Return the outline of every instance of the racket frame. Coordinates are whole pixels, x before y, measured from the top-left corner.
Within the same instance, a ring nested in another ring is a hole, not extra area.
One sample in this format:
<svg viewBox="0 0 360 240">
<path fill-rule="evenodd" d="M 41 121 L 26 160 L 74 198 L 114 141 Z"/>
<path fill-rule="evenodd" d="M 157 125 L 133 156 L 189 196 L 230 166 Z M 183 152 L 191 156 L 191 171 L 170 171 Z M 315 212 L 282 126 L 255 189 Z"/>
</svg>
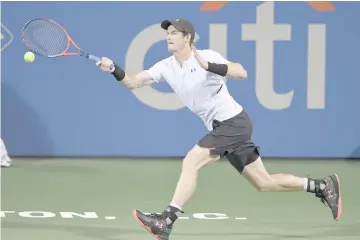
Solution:
<svg viewBox="0 0 360 240">
<path fill-rule="evenodd" d="M 75 42 L 71 37 L 65 28 L 58 23 L 51 19 L 45 18 L 35 18 L 25 23 L 24 27 L 23 25 L 22 34 L 22 40 L 27 48 L 31 51 L 38 55 L 44 56 L 50 58 L 52 58 L 64 56 L 82 56 L 91 60 L 96 61 L 96 62 L 101 60 L 100 58 L 94 55 L 88 53 L 82 50 Z M 68 42 L 67 47 L 62 53 L 55 55 L 44 55 L 40 54 L 35 51 L 26 43 L 25 39 L 25 35 L 24 31 L 29 24 L 34 21 L 39 21 L 37 20 L 47 21 L 52 23 L 59 27 L 65 34 L 67 37 Z M 72 52 L 67 52 L 70 48 L 71 44 L 72 45 L 79 51 L 78 53 Z"/>
</svg>

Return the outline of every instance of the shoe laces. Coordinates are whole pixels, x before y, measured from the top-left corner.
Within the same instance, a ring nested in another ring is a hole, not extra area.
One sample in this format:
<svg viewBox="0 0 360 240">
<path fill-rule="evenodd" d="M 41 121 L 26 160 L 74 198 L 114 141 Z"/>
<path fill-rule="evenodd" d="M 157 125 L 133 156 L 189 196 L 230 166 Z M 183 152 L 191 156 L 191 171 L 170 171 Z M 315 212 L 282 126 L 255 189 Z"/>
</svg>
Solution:
<svg viewBox="0 0 360 240">
<path fill-rule="evenodd" d="M 323 204 L 328 207 L 329 207 L 328 203 L 323 199 L 325 198 L 322 198 L 320 199 Z"/>
<path fill-rule="evenodd" d="M 147 215 L 151 217 L 156 217 L 157 218 L 162 216 L 162 214 L 158 213 L 151 213 Z"/>
<path fill-rule="evenodd" d="M 315 194 L 316 197 L 320 198 L 320 200 L 325 206 L 330 207 L 328 203 L 327 202 L 325 197 L 326 197 L 324 193 L 324 190 L 317 189 L 317 192 Z"/>
</svg>

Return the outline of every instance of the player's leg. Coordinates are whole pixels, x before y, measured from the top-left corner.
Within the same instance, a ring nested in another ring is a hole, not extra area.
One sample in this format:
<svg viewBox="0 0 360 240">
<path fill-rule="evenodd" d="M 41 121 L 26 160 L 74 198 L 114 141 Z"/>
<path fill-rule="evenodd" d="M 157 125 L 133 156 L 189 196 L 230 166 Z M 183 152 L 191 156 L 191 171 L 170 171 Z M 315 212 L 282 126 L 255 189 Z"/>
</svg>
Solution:
<svg viewBox="0 0 360 240">
<path fill-rule="evenodd" d="M 257 190 L 261 192 L 274 191 L 282 191 L 286 192 L 291 191 L 302 191 L 307 190 L 307 182 L 308 182 L 307 178 L 299 177 L 293 175 L 287 174 L 278 174 L 270 175 L 265 168 L 262 161 L 260 156 L 254 151 L 252 158 L 255 158 L 255 160 L 249 164 L 243 169 L 242 174 Z M 230 157 L 236 158 L 236 156 L 232 156 Z M 242 155 L 240 158 L 244 158 Z"/>
<path fill-rule="evenodd" d="M 0 139 L 0 161 L 1 167 L 10 167 L 12 162 L 11 158 L 9 157 L 4 143 L 1 137 Z"/>
<path fill-rule="evenodd" d="M 282 192 L 303 191 L 311 193 L 320 198 L 323 202 L 327 202 L 332 211 L 333 217 L 335 220 L 339 220 L 342 212 L 342 207 L 340 189 L 340 184 L 338 176 L 334 174 L 328 176 L 323 179 L 316 179 L 300 177 L 288 174 L 269 174 L 264 165 L 256 149 L 251 154 L 242 154 L 238 151 L 228 156 L 230 162 L 259 192 Z"/>
<path fill-rule="evenodd" d="M 176 187 L 176 189 L 170 206 L 174 206 L 179 208 L 179 209 L 183 208 L 184 204 L 189 200 L 195 190 L 197 184 L 198 172 L 202 167 L 206 165 L 216 161 L 220 159 L 220 155 L 212 155 L 209 149 L 203 148 L 197 145 L 187 154 L 187 155 L 183 161 L 182 166 L 182 171 Z"/>
<path fill-rule="evenodd" d="M 251 141 L 252 131 L 252 123 L 249 117 L 245 111 L 244 111 L 235 118 L 228 121 L 222 131 L 229 132 L 229 130 L 236 133 L 238 142 L 237 148 L 231 148 L 227 157 L 230 163 L 246 178 L 247 178 L 256 189 L 263 192 L 266 191 L 289 192 L 296 191 L 304 191 L 312 193 L 328 204 L 332 211 L 334 219 L 339 220 L 342 211 L 340 189 L 340 184 L 338 176 L 334 174 L 328 176 L 323 179 L 316 179 L 300 177 L 288 174 L 269 174 L 265 168 L 261 159 L 257 146 Z"/>
<path fill-rule="evenodd" d="M 198 171 L 205 166 L 220 159 L 220 155 L 212 154 L 209 149 L 195 145 L 188 153 L 183 160 L 181 173 L 170 205 L 166 208 L 162 214 L 144 214 L 137 210 L 132 213 L 142 225 L 159 239 L 168 239 L 171 231 L 171 228 L 174 223 L 183 212 L 182 209 L 185 204 L 192 196 L 196 188 L 198 176 Z"/>
</svg>

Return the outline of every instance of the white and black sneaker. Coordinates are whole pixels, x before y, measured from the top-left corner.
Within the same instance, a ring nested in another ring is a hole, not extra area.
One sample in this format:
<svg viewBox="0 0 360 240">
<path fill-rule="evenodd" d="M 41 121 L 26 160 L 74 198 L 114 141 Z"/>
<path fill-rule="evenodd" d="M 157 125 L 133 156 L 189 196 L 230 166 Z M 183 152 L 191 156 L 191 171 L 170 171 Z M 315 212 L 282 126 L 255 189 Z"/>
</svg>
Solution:
<svg viewBox="0 0 360 240">
<path fill-rule="evenodd" d="M 342 213 L 342 204 L 340 188 L 340 181 L 338 175 L 334 174 L 332 174 L 322 179 L 325 185 L 324 189 L 316 193 L 316 196 L 319 197 L 324 204 L 326 203 L 330 209 L 331 209 L 334 220 L 339 221 Z"/>
</svg>

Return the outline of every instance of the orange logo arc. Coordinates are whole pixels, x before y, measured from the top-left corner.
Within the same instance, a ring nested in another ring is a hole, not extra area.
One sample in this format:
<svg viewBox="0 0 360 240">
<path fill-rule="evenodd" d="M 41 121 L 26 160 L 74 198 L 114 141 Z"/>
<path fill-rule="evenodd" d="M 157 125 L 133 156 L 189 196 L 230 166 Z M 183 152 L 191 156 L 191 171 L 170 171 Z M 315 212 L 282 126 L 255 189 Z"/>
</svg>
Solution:
<svg viewBox="0 0 360 240">
<path fill-rule="evenodd" d="M 335 11 L 335 7 L 333 5 L 330 1 L 307 1 L 307 2 L 311 7 L 317 11 L 322 12 L 326 12 Z M 201 6 L 200 10 L 203 11 L 219 11 L 228 3 L 230 2 L 226 1 L 207 1 Z"/>
</svg>

